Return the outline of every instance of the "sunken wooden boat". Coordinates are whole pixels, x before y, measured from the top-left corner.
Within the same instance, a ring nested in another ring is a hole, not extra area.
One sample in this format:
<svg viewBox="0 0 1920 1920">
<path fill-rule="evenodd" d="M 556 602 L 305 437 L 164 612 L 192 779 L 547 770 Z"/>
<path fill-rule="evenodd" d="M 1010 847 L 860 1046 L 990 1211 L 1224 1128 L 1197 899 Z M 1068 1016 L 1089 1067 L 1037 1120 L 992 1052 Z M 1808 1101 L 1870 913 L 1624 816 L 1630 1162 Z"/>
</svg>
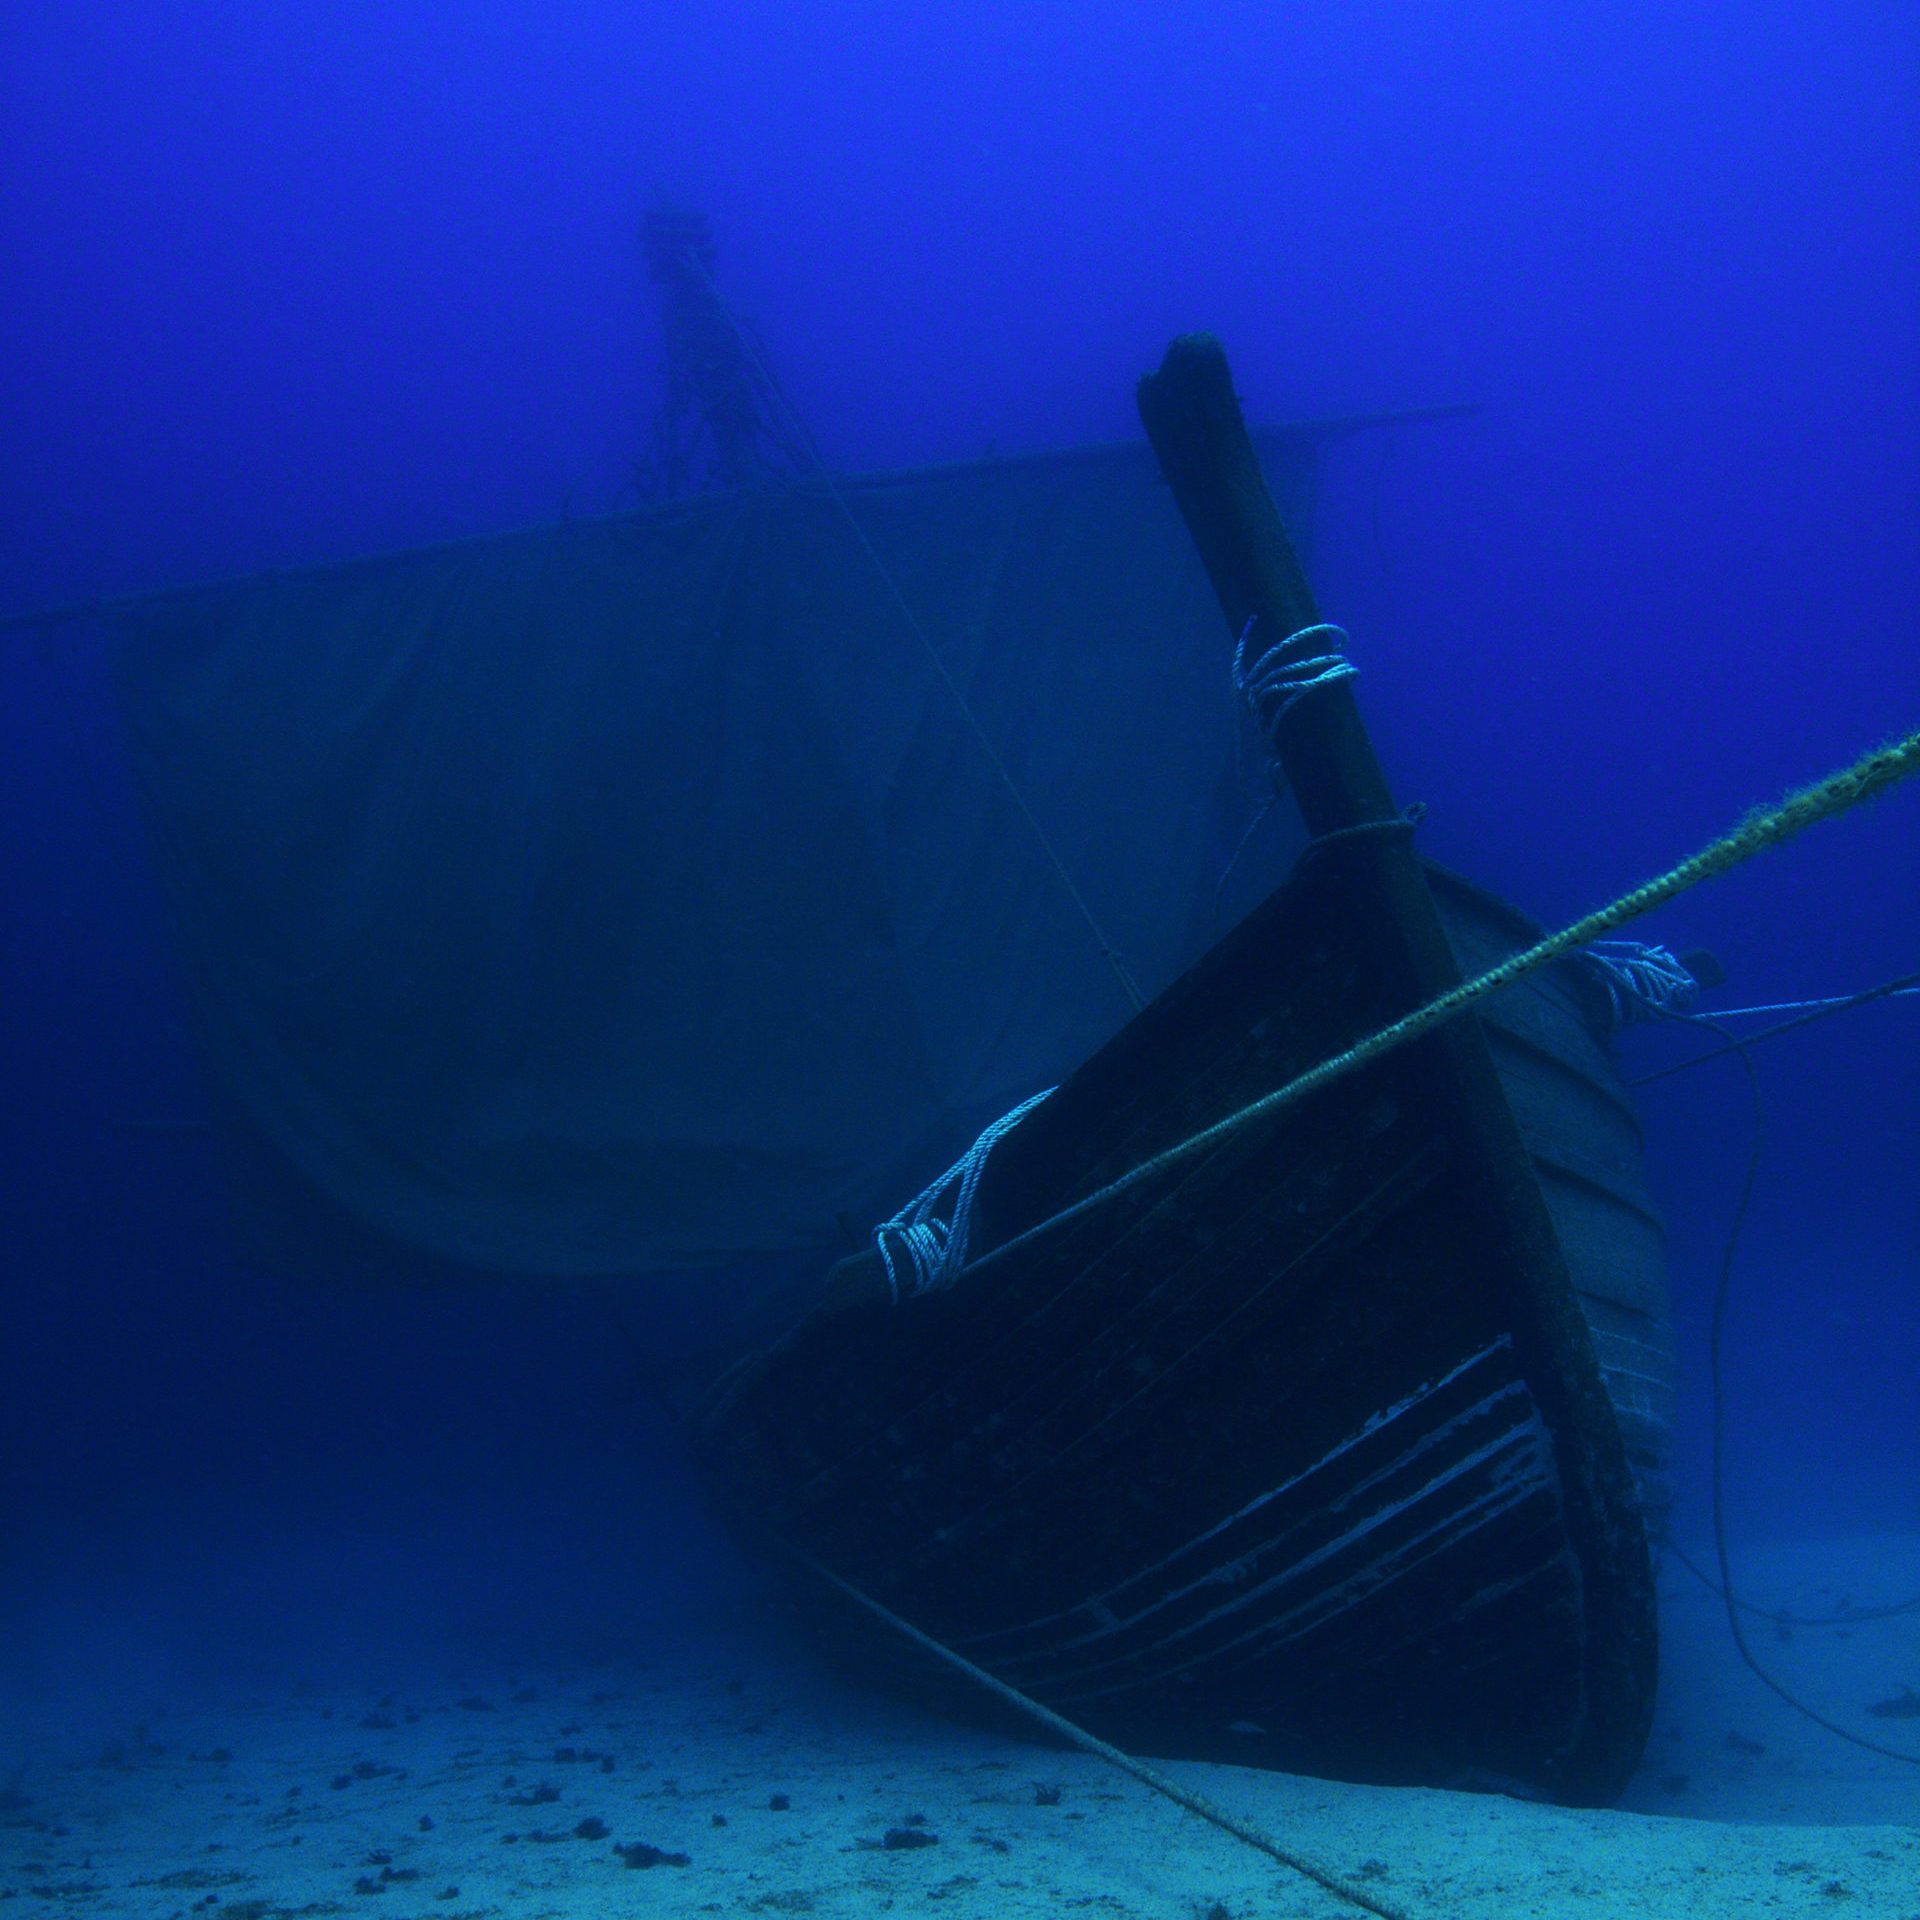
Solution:
<svg viewBox="0 0 1920 1920">
<path fill-rule="evenodd" d="M 1524 915 L 1417 856 L 1342 680 L 1296 702 L 1275 728 L 1275 747 L 1313 839 L 1289 880 L 1000 1139 L 978 1173 L 965 1265 L 950 1285 L 895 1303 L 876 1252 L 844 1265 L 834 1297 L 722 1377 L 692 1421 L 697 1447 L 728 1511 L 799 1560 L 811 1560 L 1002 1680 L 1103 1736 L 1149 1750 L 1386 1781 L 1506 1788 L 1579 1804 L 1607 1802 L 1639 1763 L 1653 1705 L 1657 1643 L 1649 1542 L 1660 1514 L 1671 1377 L 1661 1229 L 1644 1187 L 1639 1127 L 1608 1058 L 1605 1005 L 1577 969 L 1546 970 L 1423 1038 L 1089 1206 L 1117 1180 L 1537 936 Z M 1228 631 L 1296 632 L 1320 619 L 1264 485 L 1216 342 L 1180 340 L 1140 393 L 1147 430 L 1221 602 Z M 951 1701 L 957 1683 L 904 1639 L 820 1588 L 814 1608 L 866 1670 Z"/>
</svg>

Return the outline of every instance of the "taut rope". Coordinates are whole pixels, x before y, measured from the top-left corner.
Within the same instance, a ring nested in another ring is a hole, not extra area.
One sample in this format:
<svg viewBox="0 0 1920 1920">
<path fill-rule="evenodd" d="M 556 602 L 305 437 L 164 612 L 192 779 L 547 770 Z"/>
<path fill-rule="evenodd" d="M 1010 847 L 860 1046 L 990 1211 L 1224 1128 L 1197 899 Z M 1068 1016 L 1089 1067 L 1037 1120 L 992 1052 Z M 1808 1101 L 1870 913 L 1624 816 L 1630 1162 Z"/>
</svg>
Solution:
<svg viewBox="0 0 1920 1920">
<path fill-rule="evenodd" d="M 1407 1910 L 1391 1904 L 1287 1848 L 1256 1827 L 1031 1698 L 916 1627 L 791 1544 L 779 1540 L 781 1547 L 810 1572 L 927 1652 L 1081 1750 L 1094 1755 L 1283 1866 L 1307 1878 L 1340 1899 L 1382 1920 L 1411 1920 Z"/>
<path fill-rule="evenodd" d="M 1428 1033 L 1521 978 L 1586 946 L 1703 882 L 1723 874 L 1812 825 L 1866 803 L 1920 769 L 1920 730 L 1916 730 L 1770 807 L 1753 809 L 1734 829 L 1669 870 L 1481 974 L 1445 992 L 1362 1041 L 1138 1165 L 1125 1174 L 986 1253 L 975 1264 L 976 1271 L 1068 1221 L 1098 1209 L 1143 1182 L 1211 1149 L 1233 1134 L 1292 1105 L 1335 1080 Z"/>
</svg>

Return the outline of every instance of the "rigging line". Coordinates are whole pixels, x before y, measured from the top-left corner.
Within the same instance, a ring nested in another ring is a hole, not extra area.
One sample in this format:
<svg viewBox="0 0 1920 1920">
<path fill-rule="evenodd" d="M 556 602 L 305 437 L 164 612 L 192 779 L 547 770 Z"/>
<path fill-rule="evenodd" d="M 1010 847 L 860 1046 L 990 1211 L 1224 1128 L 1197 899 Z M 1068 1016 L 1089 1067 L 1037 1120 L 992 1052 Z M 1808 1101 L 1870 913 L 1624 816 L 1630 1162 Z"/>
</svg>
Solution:
<svg viewBox="0 0 1920 1920">
<path fill-rule="evenodd" d="M 1707 880 L 1718 877 L 1812 825 L 1866 803 L 1920 769 L 1920 729 L 1867 753 L 1849 766 L 1767 808 L 1753 810 L 1734 829 L 1669 870 L 1469 980 L 1462 982 L 1335 1056 L 1185 1138 L 985 1253 L 966 1271 L 973 1272 L 1129 1192 L 1139 1184 L 1219 1145 L 1231 1134 L 1296 1103 L 1335 1080 L 1436 1029 L 1517 980 L 1584 947 Z"/>
<path fill-rule="evenodd" d="M 1920 1766 L 1920 1754 L 1880 1743 L 1844 1727 L 1801 1700 L 1760 1665 L 1747 1640 L 1734 1587 L 1724 1521 L 1724 1327 L 1736 1254 L 1758 1180 L 1764 1143 L 1765 1115 L 1758 1074 L 1747 1046 L 1727 1035 L 1744 1071 L 1751 1098 L 1753 1123 L 1747 1163 L 1715 1284 L 1710 1320 L 1709 1357 L 1711 1439 L 1711 1506 L 1713 1538 L 1726 1620 L 1740 1660 L 1771 1692 L 1806 1719 L 1845 1742 L 1877 1755 Z"/>
<path fill-rule="evenodd" d="M 1343 1901 L 1382 1920 L 1412 1920 L 1406 1909 L 1388 1903 L 1279 1843 L 1261 1829 L 1095 1735 L 1002 1680 L 918 1628 L 769 1529 L 768 1537 L 808 1571 L 937 1659 L 950 1666 L 1070 1744 L 1102 1760 Z"/>
<path fill-rule="evenodd" d="M 1795 1012 L 1810 1009 L 1838 1009 L 1857 1004 L 1865 995 L 1854 994 L 1829 996 L 1741 1007 L 1712 1009 L 1712 1018 L 1720 1020 L 1780 1012 Z M 1910 985 L 1873 990 L 1875 994 L 1906 995 L 1920 994 L 1920 986 Z M 1903 977 L 1910 980 L 1920 980 L 1920 972 Z"/>
<path fill-rule="evenodd" d="M 811 435 L 739 322 L 725 303 L 704 262 L 691 247 L 686 256 L 700 274 L 759 378 L 811 459 L 828 494 L 876 572 L 908 628 L 920 644 L 964 720 L 1053 869 L 1136 1013 L 1146 1008 L 1147 1000 L 1118 950 L 1107 937 L 1057 849 L 1029 805 L 1021 789 L 833 477 Z"/>
<path fill-rule="evenodd" d="M 1626 1082 L 1628 1086 L 1636 1089 L 1721 1057 L 1741 1046 L 1751 1047 L 1843 1012 L 1882 999 L 1920 993 L 1920 970 L 1914 970 L 1852 995 L 1809 1002 L 1782 1004 L 1811 1006 L 1814 1010 L 1765 1029 L 1742 1040 L 1727 1035 L 1723 1045 Z M 1680 1013 L 1671 1015 L 1678 1021 L 1720 1031 L 1713 1023 L 1727 1015 L 1717 1012 L 1710 1018 Z M 1762 1011 L 1764 1009 L 1734 1009 L 1735 1014 Z"/>
</svg>

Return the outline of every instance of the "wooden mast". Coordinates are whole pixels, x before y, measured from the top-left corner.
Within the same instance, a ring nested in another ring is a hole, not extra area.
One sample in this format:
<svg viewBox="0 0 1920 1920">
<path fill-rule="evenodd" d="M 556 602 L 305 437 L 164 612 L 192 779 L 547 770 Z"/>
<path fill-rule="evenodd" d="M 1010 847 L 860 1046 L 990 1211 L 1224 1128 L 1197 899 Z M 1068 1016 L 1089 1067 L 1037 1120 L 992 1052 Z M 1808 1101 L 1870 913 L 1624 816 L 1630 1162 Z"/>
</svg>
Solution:
<svg viewBox="0 0 1920 1920">
<path fill-rule="evenodd" d="M 1322 618 L 1265 482 L 1220 343 L 1207 333 L 1179 337 L 1168 349 L 1160 369 L 1138 382 L 1138 406 L 1144 425 L 1222 606 L 1229 628 L 1237 635 L 1254 619 L 1257 646 L 1269 646 Z M 1296 703 L 1281 723 L 1278 744 L 1284 768 L 1310 834 L 1316 835 L 1397 817 L 1392 797 L 1360 718 L 1349 681 L 1339 681 Z"/>
<path fill-rule="evenodd" d="M 1501 1272 L 1534 1277 L 1506 1306 L 1528 1381 L 1553 1440 L 1584 1594 L 1588 1724 L 1561 1789 L 1570 1800 L 1611 1798 L 1637 1762 L 1651 1717 L 1656 1651 L 1656 1620 L 1649 1553 L 1633 1476 L 1560 1247 L 1479 1021 L 1465 1016 L 1431 1035 L 1431 1086 L 1464 1150 L 1460 1164 L 1484 1170 L 1471 1197 Z M 1256 637 L 1265 646 L 1319 620 L 1320 614 L 1261 472 L 1220 342 L 1208 333 L 1178 337 L 1137 389 L 1140 415 L 1233 633 L 1257 618 Z M 1388 1004 L 1404 1012 L 1458 983 L 1460 973 L 1410 833 L 1390 830 L 1399 814 L 1361 719 L 1351 679 L 1340 679 L 1295 702 L 1277 727 L 1276 749 L 1308 830 L 1315 838 L 1376 824 L 1388 830 L 1345 835 L 1337 850 L 1347 881 L 1339 898 Z"/>
</svg>

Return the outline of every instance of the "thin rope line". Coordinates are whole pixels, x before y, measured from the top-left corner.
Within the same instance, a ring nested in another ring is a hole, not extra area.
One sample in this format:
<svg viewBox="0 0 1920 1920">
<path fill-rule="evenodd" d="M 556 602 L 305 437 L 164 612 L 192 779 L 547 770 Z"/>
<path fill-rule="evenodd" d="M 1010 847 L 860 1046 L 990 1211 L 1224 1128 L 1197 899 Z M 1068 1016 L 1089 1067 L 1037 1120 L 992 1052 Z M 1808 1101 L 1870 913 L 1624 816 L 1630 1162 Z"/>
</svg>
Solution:
<svg viewBox="0 0 1920 1920">
<path fill-rule="evenodd" d="M 1858 1004 L 1868 996 L 1861 994 L 1850 994 L 1728 1008 L 1712 1008 L 1711 1019 L 1718 1020 L 1783 1012 L 1845 1008 Z M 1904 997 L 1920 995 L 1920 985 L 1877 990 L 1875 997 Z"/>
<path fill-rule="evenodd" d="M 1389 1904 L 1279 1843 L 1262 1830 L 1095 1735 L 988 1672 L 918 1628 L 790 1543 L 770 1535 L 799 1564 L 924 1650 L 1078 1748 L 1098 1758 L 1342 1900 L 1382 1920 L 1411 1920 L 1407 1910 Z"/>
<path fill-rule="evenodd" d="M 688 254 L 738 339 L 743 350 L 814 463 L 821 482 L 881 580 L 906 625 L 922 647 L 957 708 L 1058 877 L 1136 1013 L 1145 1009 L 1146 999 L 1119 952 L 1106 935 L 1049 836 L 1032 811 L 1016 781 L 857 516 L 853 512 L 798 415 L 743 328 L 727 306 L 703 261 L 690 248 Z"/>
<path fill-rule="evenodd" d="M 1920 730 L 1889 745 L 1869 751 L 1852 765 L 1768 808 L 1754 810 L 1733 830 L 1659 876 L 1477 976 L 1445 992 L 1352 1047 L 1179 1142 L 981 1256 L 970 1271 L 977 1271 L 1036 1239 L 1111 1202 L 1139 1184 L 1209 1150 L 1235 1132 L 1292 1105 L 1335 1080 L 1428 1033 L 1515 981 L 1585 946 L 1707 880 L 1723 874 L 1808 827 L 1866 802 L 1920 769 Z"/>
<path fill-rule="evenodd" d="M 1767 1041 L 1878 1000 L 1920 993 L 1920 971 L 1907 973 L 1855 994 L 1808 1003 L 1785 1003 L 1810 1005 L 1813 1010 L 1741 1039 L 1728 1035 L 1723 1045 L 1626 1082 L 1630 1088 L 1639 1088 L 1724 1056 L 1740 1047 L 1754 1048 Z M 1712 1027 L 1714 1018 L 1678 1012 L 1671 1017 L 1682 1023 Z"/>
<path fill-rule="evenodd" d="M 1854 1626 L 1897 1617 L 1920 1610 L 1920 1595 L 1883 1605 L 1819 1615 L 1799 1615 L 1783 1609 L 1771 1609 L 1736 1596 L 1732 1602 L 1743 1612 L 1772 1623 L 1790 1628 L 1811 1630 Z M 1661 1550 L 1674 1556 L 1714 1599 L 1724 1599 L 1724 1591 L 1678 1544 L 1669 1534 L 1661 1543 Z"/>
<path fill-rule="evenodd" d="M 1765 1137 L 1765 1117 L 1758 1074 L 1747 1045 L 1727 1035 L 1744 1074 L 1751 1101 L 1753 1121 L 1750 1148 L 1712 1298 L 1709 1335 L 1710 1433 L 1710 1476 L 1712 1533 L 1725 1620 L 1740 1660 L 1761 1683 L 1788 1706 L 1825 1731 L 1858 1748 L 1911 1765 L 1920 1765 L 1920 1753 L 1890 1746 L 1850 1730 L 1803 1701 L 1757 1660 L 1741 1620 L 1725 1524 L 1726 1435 L 1725 1426 L 1724 1336 L 1737 1254 L 1759 1178 Z"/>
</svg>

